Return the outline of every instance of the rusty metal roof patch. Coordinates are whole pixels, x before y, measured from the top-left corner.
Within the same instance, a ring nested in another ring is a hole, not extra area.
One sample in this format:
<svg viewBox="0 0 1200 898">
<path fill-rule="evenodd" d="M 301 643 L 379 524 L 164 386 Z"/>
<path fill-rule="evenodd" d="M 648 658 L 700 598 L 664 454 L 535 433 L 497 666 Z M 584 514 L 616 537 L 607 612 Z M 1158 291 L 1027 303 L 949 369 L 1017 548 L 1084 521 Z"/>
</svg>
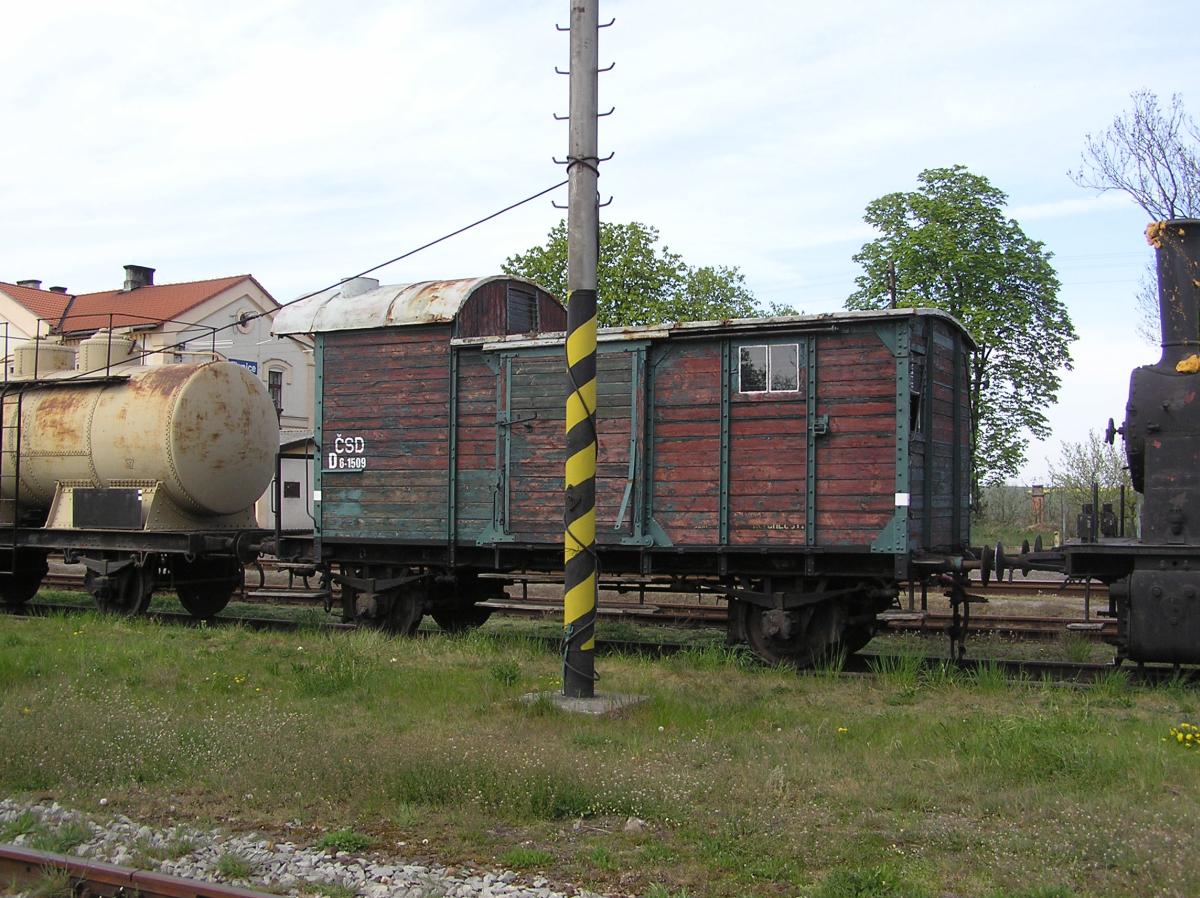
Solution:
<svg viewBox="0 0 1200 898">
<path fill-rule="evenodd" d="M 272 333 L 278 335 L 315 333 L 344 330 L 398 327 L 451 322 L 471 295 L 483 285 L 498 280 L 512 280 L 537 288 L 533 282 L 504 275 L 486 277 L 430 281 L 397 285 L 382 285 L 370 278 L 351 279 L 331 289 L 286 305 L 277 312 L 272 327 Z"/>
</svg>

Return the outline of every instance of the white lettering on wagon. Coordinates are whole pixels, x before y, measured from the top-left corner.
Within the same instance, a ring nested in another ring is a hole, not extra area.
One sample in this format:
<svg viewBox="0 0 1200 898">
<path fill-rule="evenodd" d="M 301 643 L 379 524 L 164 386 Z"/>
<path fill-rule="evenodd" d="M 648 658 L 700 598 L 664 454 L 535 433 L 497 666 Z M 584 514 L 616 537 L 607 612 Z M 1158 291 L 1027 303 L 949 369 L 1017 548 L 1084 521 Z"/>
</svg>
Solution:
<svg viewBox="0 0 1200 898">
<path fill-rule="evenodd" d="M 333 450 L 328 453 L 326 459 L 326 471 L 362 471 L 367 467 L 366 448 L 365 439 L 360 436 L 345 436 L 341 433 L 337 433 L 333 442 Z"/>
</svg>

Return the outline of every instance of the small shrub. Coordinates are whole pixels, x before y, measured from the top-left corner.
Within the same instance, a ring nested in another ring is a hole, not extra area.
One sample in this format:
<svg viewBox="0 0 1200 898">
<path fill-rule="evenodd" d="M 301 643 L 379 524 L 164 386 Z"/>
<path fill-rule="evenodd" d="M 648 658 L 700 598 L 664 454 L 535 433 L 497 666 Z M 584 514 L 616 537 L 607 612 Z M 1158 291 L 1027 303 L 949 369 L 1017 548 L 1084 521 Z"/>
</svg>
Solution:
<svg viewBox="0 0 1200 898">
<path fill-rule="evenodd" d="M 1093 643 L 1086 637 L 1074 632 L 1068 632 L 1063 635 L 1061 642 L 1063 652 L 1068 661 L 1078 664 L 1087 663 L 1092 659 Z"/>
<path fill-rule="evenodd" d="M 71 883 L 69 871 L 57 868 L 47 868 L 39 879 L 34 882 L 24 894 L 29 898 L 71 898 L 74 894 Z"/>
<path fill-rule="evenodd" d="M 332 882 L 317 882 L 306 885 L 302 894 L 310 895 L 314 898 L 356 898 L 358 893 L 354 889 L 340 883 Z"/>
<path fill-rule="evenodd" d="M 36 850 L 62 854 L 68 853 L 91 838 L 92 833 L 89 827 L 81 823 L 67 823 L 54 830 L 47 830 L 34 833 L 29 840 L 30 846 Z"/>
<path fill-rule="evenodd" d="M 528 869 L 545 867 L 553 861 L 553 856 L 544 850 L 520 847 L 512 849 L 501 855 L 499 859 L 503 866 L 517 869 Z"/>
<path fill-rule="evenodd" d="M 19 816 L 0 827 L 0 843 L 9 843 L 19 836 L 31 834 L 40 827 L 39 818 L 30 811 L 24 811 Z"/>
<path fill-rule="evenodd" d="M 868 660 L 868 668 L 885 684 L 903 690 L 916 690 L 923 660 L 919 653 L 909 650 L 893 653 L 881 654 Z"/>
<path fill-rule="evenodd" d="M 490 675 L 492 680 L 505 686 L 513 686 L 519 681 L 521 670 L 519 663 L 514 660 L 507 660 L 493 664 L 490 670 Z"/>
<path fill-rule="evenodd" d="M 216 873 L 229 880 L 246 880 L 256 873 L 256 866 L 244 857 L 236 853 L 228 852 L 221 855 L 215 866 Z"/>
<path fill-rule="evenodd" d="M 370 837 L 351 829 L 347 828 L 324 834 L 316 843 L 317 848 L 324 851 L 343 851 L 349 853 L 360 853 L 371 847 L 373 841 Z"/>
<path fill-rule="evenodd" d="M 816 891 L 812 893 L 812 898 L 928 898 L 929 893 L 904 879 L 898 872 L 887 867 L 875 867 L 866 869 L 833 871 L 822 882 Z"/>
<path fill-rule="evenodd" d="M 1131 687 L 1129 677 L 1125 671 L 1114 668 L 1101 673 L 1092 682 L 1089 689 L 1091 697 L 1100 704 L 1126 707 L 1132 705 Z"/>
<path fill-rule="evenodd" d="M 597 868 L 606 871 L 612 871 L 617 869 L 618 865 L 610 850 L 604 846 L 596 846 L 589 851 L 586 856 L 588 861 Z"/>
<path fill-rule="evenodd" d="M 1190 750 L 1200 748 L 1200 727 L 1187 722 L 1182 722 L 1170 728 L 1168 741 Z"/>
<path fill-rule="evenodd" d="M 998 692 L 1008 688 L 1008 683 L 1005 671 L 1002 665 L 992 659 L 979 662 L 971 671 L 968 680 L 972 688 L 986 692 Z"/>
</svg>

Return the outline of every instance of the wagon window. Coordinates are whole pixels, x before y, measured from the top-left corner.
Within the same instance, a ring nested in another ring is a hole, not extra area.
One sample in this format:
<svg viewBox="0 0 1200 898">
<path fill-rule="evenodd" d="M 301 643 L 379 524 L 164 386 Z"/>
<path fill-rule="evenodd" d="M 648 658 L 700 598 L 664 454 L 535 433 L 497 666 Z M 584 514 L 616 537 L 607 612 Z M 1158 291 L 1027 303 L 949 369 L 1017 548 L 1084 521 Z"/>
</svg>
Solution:
<svg viewBox="0 0 1200 898">
<path fill-rule="evenodd" d="M 770 346 L 770 362 L 769 367 L 771 392 L 796 392 L 799 388 L 798 365 L 798 344 L 786 344 Z"/>
<path fill-rule="evenodd" d="M 797 392 L 799 388 L 799 353 L 797 344 L 741 346 L 739 352 L 739 393 L 751 393 Z"/>
<path fill-rule="evenodd" d="M 763 346 L 743 346 L 740 350 L 740 374 L 739 391 L 744 393 L 765 392 L 767 388 L 767 348 Z"/>
<path fill-rule="evenodd" d="M 531 291 L 510 287 L 507 292 L 507 321 L 506 334 L 519 334 L 536 332 L 539 328 L 537 298 Z"/>
</svg>

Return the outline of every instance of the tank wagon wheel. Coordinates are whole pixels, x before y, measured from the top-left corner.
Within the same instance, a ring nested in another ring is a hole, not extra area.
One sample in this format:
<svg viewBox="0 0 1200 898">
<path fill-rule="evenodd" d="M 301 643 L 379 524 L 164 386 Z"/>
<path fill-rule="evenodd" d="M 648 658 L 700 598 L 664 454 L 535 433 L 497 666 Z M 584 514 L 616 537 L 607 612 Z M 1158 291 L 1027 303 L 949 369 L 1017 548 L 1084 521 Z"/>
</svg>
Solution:
<svg viewBox="0 0 1200 898">
<path fill-rule="evenodd" d="M 177 556 L 173 559 L 171 569 L 176 592 L 181 603 L 192 616 L 202 619 L 212 618 L 227 606 L 234 592 L 240 584 L 244 569 L 235 558 L 222 557 L 188 560 L 182 556 Z"/>
<path fill-rule="evenodd" d="M 455 580 L 435 583 L 433 592 L 432 617 L 442 630 L 452 633 L 462 632 L 482 626 L 490 618 L 491 610 L 476 603 L 503 595 L 503 585 L 498 581 L 481 579 L 474 572 L 461 575 Z"/>
<path fill-rule="evenodd" d="M 11 572 L 0 572 L 0 603 L 12 608 L 19 608 L 29 601 L 38 591 L 42 581 L 48 570 L 48 566 L 45 553 L 39 552 L 19 551 L 16 558 L 15 570 Z"/>
<path fill-rule="evenodd" d="M 103 613 L 126 616 L 134 616 L 144 613 L 150 605 L 156 578 L 156 565 L 151 558 L 142 566 L 132 563 L 107 576 L 100 575 L 90 569 L 86 572 L 84 582 L 85 588 L 95 601 L 98 608 Z"/>
</svg>

